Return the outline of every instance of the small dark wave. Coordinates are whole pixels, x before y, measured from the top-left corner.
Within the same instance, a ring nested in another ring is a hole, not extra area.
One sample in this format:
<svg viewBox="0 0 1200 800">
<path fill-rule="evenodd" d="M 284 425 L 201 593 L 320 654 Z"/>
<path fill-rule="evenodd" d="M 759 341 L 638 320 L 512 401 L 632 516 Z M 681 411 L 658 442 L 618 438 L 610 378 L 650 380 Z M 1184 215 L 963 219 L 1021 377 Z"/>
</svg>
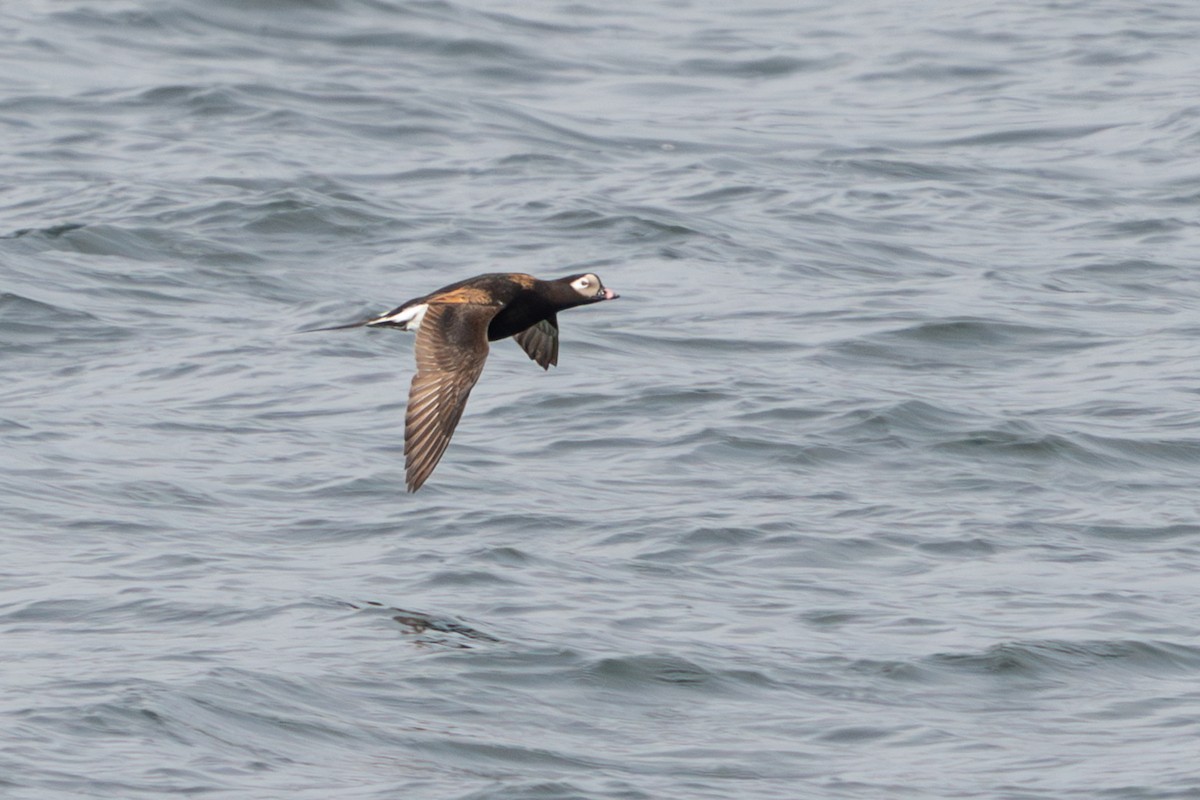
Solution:
<svg viewBox="0 0 1200 800">
<path fill-rule="evenodd" d="M 305 233 L 309 235 L 318 234 L 333 236 L 358 233 L 365 227 L 384 221 L 382 217 L 349 203 L 314 202 L 298 197 L 279 197 L 255 203 L 239 203 L 233 210 L 234 216 L 242 228 L 250 232 L 270 234 Z M 215 220 L 210 216 L 209 224 Z"/>
<path fill-rule="evenodd" d="M 67 597 L 32 601 L 0 613 L 0 623 L 17 626 L 66 625 L 81 631 L 106 631 L 117 633 L 148 627 L 153 628 L 183 624 L 197 627 L 230 624 L 257 618 L 264 612 L 255 609 L 210 603 L 197 603 L 153 597 L 129 598 Z M 146 573 L 141 570 L 155 570 L 161 577 L 179 580 L 203 574 L 205 566 L 212 568 L 210 563 L 195 560 L 183 555 L 173 555 L 109 565 L 106 576 L 109 581 L 127 580 L 133 575 Z"/>
<path fill-rule="evenodd" d="M 1094 291 L 1098 284 L 1146 298 L 1172 293 L 1191 282 L 1192 276 L 1189 270 L 1181 266 L 1148 259 L 1138 258 L 1093 261 L 1082 265 L 1059 268 L 1053 274 L 1054 279 L 1079 290 Z"/>
<path fill-rule="evenodd" d="M 911 437 L 935 440 L 948 432 L 967 429 L 985 423 L 987 418 L 963 409 L 950 407 L 920 400 L 907 400 L 898 403 L 866 409 L 854 409 L 841 414 L 831 423 L 837 436 L 853 439 L 863 435 L 873 436 L 885 433 L 903 433 Z"/>
<path fill-rule="evenodd" d="M 1133 239 L 1151 241 L 1163 241 L 1163 237 L 1170 237 L 1196 228 L 1196 221 L 1170 217 L 1156 217 L 1103 223 L 1099 226 L 1098 237 L 1112 239 Z"/>
<path fill-rule="evenodd" d="M 642 654 L 597 659 L 578 669 L 578 680 L 589 685 L 625 694 L 654 696 L 665 691 L 678 691 L 690 694 L 707 692 L 726 694 L 771 687 L 775 682 L 759 671 L 748 669 L 732 669 L 710 670 L 692 660 L 673 655 L 659 654 Z"/>
<path fill-rule="evenodd" d="M 1100 453 L 1106 454 L 1114 458 L 1126 459 L 1144 464 L 1153 463 L 1161 464 L 1192 465 L 1200 463 L 1200 438 L 1189 435 L 1193 430 L 1189 427 L 1185 427 L 1180 430 L 1184 434 L 1175 439 L 1152 435 L 1142 438 L 1111 436 L 1103 436 L 1092 433 L 1077 434 L 1080 443 Z M 1165 431 L 1165 427 L 1159 426 L 1158 431 Z"/>
<path fill-rule="evenodd" d="M 1161 525 L 1134 525 L 1094 524 L 1081 526 L 1084 533 L 1101 538 L 1134 543 L 1152 541 L 1180 539 L 1188 539 L 1200 541 L 1200 524 L 1190 523 L 1176 523 Z"/>
<path fill-rule="evenodd" d="M 967 82 L 974 84 L 981 80 L 990 80 L 994 82 L 1011 77 L 1011 71 L 1005 67 L 992 65 L 948 64 L 926 61 L 921 63 L 907 65 L 893 70 L 867 72 L 855 77 L 855 80 L 868 83 L 895 81 L 903 83 L 922 81 L 934 83 Z"/>
<path fill-rule="evenodd" d="M 10 293 L 0 293 L 0 330 L 15 331 L 50 330 L 78 326 L 82 324 L 99 324 L 99 320 L 92 314 L 82 310 L 66 308 Z"/>
<path fill-rule="evenodd" d="M 113 495 L 134 507 L 147 508 L 159 507 L 175 509 L 190 508 L 215 508 L 223 506 L 224 501 L 214 496 L 164 480 L 141 480 L 123 483 L 110 489 Z"/>
<path fill-rule="evenodd" d="M 793 353 L 804 347 L 800 344 L 775 338 L 722 338 L 714 336 L 690 336 L 658 334 L 650 337 L 640 334 L 628 334 L 617 331 L 609 334 L 610 338 L 624 341 L 629 345 L 636 345 L 639 350 L 672 352 L 709 353 L 719 354 L 754 353 L 766 354 L 775 353 Z"/>
<path fill-rule="evenodd" d="M 129 108 L 149 107 L 161 112 L 164 108 L 175 107 L 188 116 L 209 119 L 216 117 L 247 116 L 262 114 L 262 103 L 239 87 L 179 84 L 154 86 L 122 100 L 122 104 Z"/>
<path fill-rule="evenodd" d="M 935 449 L 967 457 L 1069 462 L 1094 468 L 1101 467 L 1114 470 L 1142 467 L 1155 463 L 1195 464 L 1200 457 L 1200 440 L 1175 440 L 1141 441 L 1074 432 L 1066 433 L 1049 433 L 1027 422 L 1011 421 L 995 427 L 964 432 L 958 436 L 944 439 L 935 445 Z"/>
<path fill-rule="evenodd" d="M 1087 673 L 1090 679 L 1125 680 L 1128 675 L 1170 675 L 1191 674 L 1200 668 L 1200 647 L 1157 641 L 1099 640 L 1085 641 L 1047 640 L 1010 642 L 994 645 L 981 652 L 938 654 L 923 660 L 922 666 L 933 669 L 984 675 L 1077 680 L 1082 673 Z"/>
<path fill-rule="evenodd" d="M 782 189 L 768 187 L 744 185 L 735 185 L 708 190 L 678 198 L 677 202 L 713 209 L 735 204 L 743 206 L 748 203 L 772 204 L 789 193 Z"/>
<path fill-rule="evenodd" d="M 1002 347 L 1044 340 L 1055 333 L 1060 338 L 1086 338 L 1079 331 L 1032 326 L 1000 321 L 975 318 L 964 318 L 923 323 L 885 334 L 889 339 L 899 342 L 910 342 L 956 348 Z"/>
<path fill-rule="evenodd" d="M 986 176 L 986 171 L 971 165 L 940 163 L 925 161 L 915 161 L 910 158 L 902 158 L 897 154 L 891 157 L 867 157 L 867 153 L 857 157 L 846 157 L 838 151 L 828 151 L 829 166 L 868 177 L 895 179 L 905 181 L 936 181 L 951 185 L 960 185 L 965 182 L 979 179 Z"/>
<path fill-rule="evenodd" d="M 772 56 L 772 57 L 752 59 L 717 59 L 713 58 L 691 59 L 682 62 L 678 69 L 679 74 L 742 78 L 769 78 L 784 77 L 803 72 L 811 72 L 832 68 L 843 61 L 840 57 L 821 59 L 805 59 L 787 56 Z"/>
<path fill-rule="evenodd" d="M 81 223 L 63 223 L 40 228 L 25 228 L 17 230 L 9 234 L 0 235 L 0 239 L 12 239 L 26 237 L 42 237 L 50 239 L 55 239 L 85 226 Z"/>
<path fill-rule="evenodd" d="M 618 234 L 618 240 L 632 240 L 648 242 L 668 242 L 685 240 L 690 237 L 703 235 L 698 231 L 677 222 L 664 221 L 647 216 L 631 214 L 602 214 L 597 212 L 580 210 L 557 212 L 541 221 L 548 227 L 576 231 L 611 231 Z"/>
<path fill-rule="evenodd" d="M 190 250 L 187 243 L 197 241 L 191 237 L 180 237 L 167 229 L 147 226 L 121 225 L 99 223 L 76 226 L 55 239 L 53 245 L 55 249 L 73 251 L 81 254 L 129 259 L 146 262 L 159 262 L 168 254 L 178 254 L 185 250 Z M 185 282 L 181 279 L 163 279 L 162 275 L 125 276 L 114 270 L 109 273 L 113 286 L 123 284 L 132 289 L 132 284 L 144 281 L 146 285 L 156 284 L 182 287 Z"/>
<path fill-rule="evenodd" d="M 1106 461 L 1095 451 L 1088 448 L 1072 436 L 1045 433 L 1023 423 L 1010 423 L 1005 427 L 971 432 L 956 438 L 946 440 L 935 446 L 936 450 L 976 459 L 1012 459 L 1023 461 L 1058 462 L 1063 461 L 1094 465 Z"/>
<path fill-rule="evenodd" d="M 424 590 L 442 589 L 461 590 L 466 591 L 483 587 L 508 586 L 519 587 L 519 582 L 490 569 L 451 569 L 432 571 L 422 577 L 415 585 Z"/>
<path fill-rule="evenodd" d="M 843 357 L 877 363 L 882 362 L 901 368 L 919 368 L 947 364 L 979 365 L 981 357 L 1026 360 L 1033 354 L 1082 350 L 1105 344 L 1107 338 L 1085 331 L 978 318 L 962 318 L 919 323 L 893 330 L 870 334 L 834 344 L 828 349 Z"/>
<path fill-rule="evenodd" d="M 1091 136 L 1112 129 L 1115 125 L 1092 125 L 1088 126 L 1069 126 L 1015 129 L 977 134 L 958 138 L 926 143 L 925 146 L 950 147 L 1015 146 L 1031 143 L 1071 141 Z"/>
</svg>

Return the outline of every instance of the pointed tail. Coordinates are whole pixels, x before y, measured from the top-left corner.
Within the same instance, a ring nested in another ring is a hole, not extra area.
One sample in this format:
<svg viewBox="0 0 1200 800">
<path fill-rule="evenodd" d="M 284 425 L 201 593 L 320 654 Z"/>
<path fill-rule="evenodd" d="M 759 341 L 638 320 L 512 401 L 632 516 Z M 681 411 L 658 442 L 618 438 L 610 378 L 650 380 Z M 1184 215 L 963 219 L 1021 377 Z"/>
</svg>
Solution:
<svg viewBox="0 0 1200 800">
<path fill-rule="evenodd" d="M 306 329 L 299 331 L 295 333 L 306 333 L 356 328 L 366 326 L 377 318 L 370 318 L 370 319 L 358 321 L 352 323 L 326 327 L 321 327 L 313 329 Z"/>
</svg>

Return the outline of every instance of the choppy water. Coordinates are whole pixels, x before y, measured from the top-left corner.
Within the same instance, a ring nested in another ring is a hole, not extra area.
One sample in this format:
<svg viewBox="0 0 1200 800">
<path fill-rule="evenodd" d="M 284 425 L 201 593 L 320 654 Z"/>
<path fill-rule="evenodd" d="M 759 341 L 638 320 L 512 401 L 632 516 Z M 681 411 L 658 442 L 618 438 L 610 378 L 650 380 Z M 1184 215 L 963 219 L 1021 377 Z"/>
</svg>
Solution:
<svg viewBox="0 0 1200 800">
<path fill-rule="evenodd" d="M 838 3 L 466 3 L 375 0 L 37 0 L 0 10 L 0 515 L 0 794 L 7 798 L 553 798 L 1200 798 L 1200 276 L 1200 8 L 1186 2 Z M 595 269 L 623 299 L 563 315 L 562 367 L 544 375 L 512 343 L 498 342 L 446 459 L 421 494 L 403 493 L 402 419 L 412 339 L 389 331 L 292 332 L 384 310 L 453 280 L 496 269 L 550 276 Z"/>
</svg>

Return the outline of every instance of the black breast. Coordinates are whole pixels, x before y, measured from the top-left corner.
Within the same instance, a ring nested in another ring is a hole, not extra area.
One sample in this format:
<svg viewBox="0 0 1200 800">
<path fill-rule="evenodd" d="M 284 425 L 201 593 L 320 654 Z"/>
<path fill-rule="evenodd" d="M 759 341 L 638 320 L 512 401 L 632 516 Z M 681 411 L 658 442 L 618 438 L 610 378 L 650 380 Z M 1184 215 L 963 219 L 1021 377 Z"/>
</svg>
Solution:
<svg viewBox="0 0 1200 800">
<path fill-rule="evenodd" d="M 542 298 L 532 292 L 524 292 L 507 305 L 492 320 L 488 329 L 488 340 L 494 341 L 508 337 L 527 329 L 533 325 L 554 315 L 554 308 Z"/>
</svg>

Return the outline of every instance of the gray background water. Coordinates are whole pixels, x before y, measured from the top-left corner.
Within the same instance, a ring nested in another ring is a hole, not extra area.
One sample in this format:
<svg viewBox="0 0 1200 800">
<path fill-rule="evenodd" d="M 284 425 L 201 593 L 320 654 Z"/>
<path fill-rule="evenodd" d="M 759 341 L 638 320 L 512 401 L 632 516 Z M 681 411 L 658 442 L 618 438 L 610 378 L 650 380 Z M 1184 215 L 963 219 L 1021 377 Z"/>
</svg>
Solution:
<svg viewBox="0 0 1200 800">
<path fill-rule="evenodd" d="M 0 794 L 7 798 L 623 798 L 1200 798 L 1200 378 L 1200 6 L 1181 2 L 752 2 L 536 3 L 363 0 L 35 0 L 0 11 L 0 604 Z M 384 310 L 454 280 L 494 269 L 555 276 L 594 269 L 623 299 L 563 315 L 562 367 L 543 375 L 512 343 L 498 342 L 445 461 L 421 494 L 403 493 L 402 423 L 412 338 L 390 331 L 292 332 Z"/>
</svg>

